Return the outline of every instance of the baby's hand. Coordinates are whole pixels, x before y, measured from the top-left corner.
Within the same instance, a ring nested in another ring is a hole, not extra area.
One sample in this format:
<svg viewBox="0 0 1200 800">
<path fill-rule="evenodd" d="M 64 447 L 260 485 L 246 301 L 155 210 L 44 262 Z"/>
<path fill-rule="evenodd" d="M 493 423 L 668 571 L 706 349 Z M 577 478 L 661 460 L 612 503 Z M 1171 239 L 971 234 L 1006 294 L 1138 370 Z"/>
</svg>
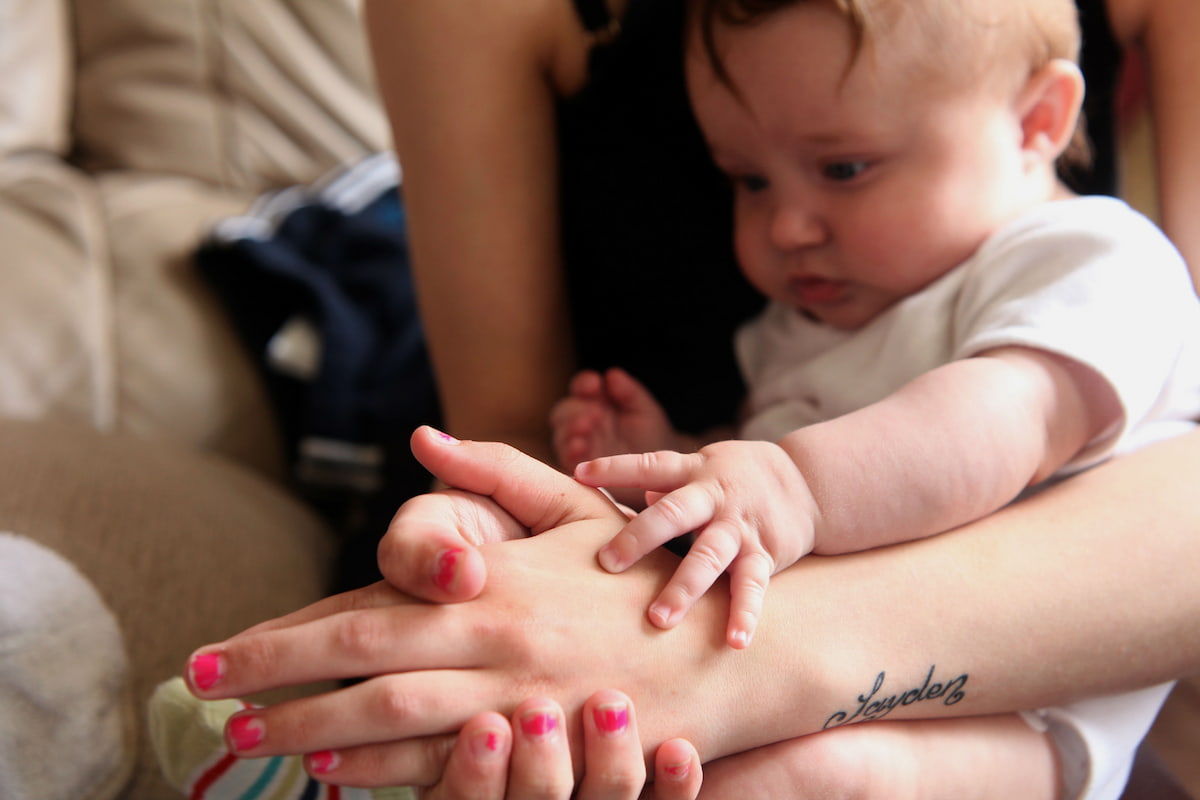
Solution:
<svg viewBox="0 0 1200 800">
<path fill-rule="evenodd" d="M 684 533 L 697 531 L 695 542 L 669 582 L 650 606 L 649 618 L 661 628 L 673 627 L 727 567 L 730 573 L 731 603 L 727 640 L 734 648 L 746 648 L 757 626 L 769 577 L 813 550 L 818 509 L 804 477 L 784 450 L 769 442 L 726 441 L 710 445 L 693 454 L 662 451 L 643 454 L 607 457 L 579 464 L 574 476 L 586 485 L 632 487 L 654 494 L 665 493 L 639 514 L 597 553 L 601 565 L 610 572 L 621 572 L 655 548 Z"/>
<path fill-rule="evenodd" d="M 556 455 L 564 469 L 571 471 L 580 462 L 605 456 L 667 448 L 678 447 L 676 435 L 665 412 L 649 391 L 626 371 L 614 368 L 603 374 L 593 371 L 583 371 L 571 380 L 567 397 L 557 403 L 550 415 Z"/>
</svg>

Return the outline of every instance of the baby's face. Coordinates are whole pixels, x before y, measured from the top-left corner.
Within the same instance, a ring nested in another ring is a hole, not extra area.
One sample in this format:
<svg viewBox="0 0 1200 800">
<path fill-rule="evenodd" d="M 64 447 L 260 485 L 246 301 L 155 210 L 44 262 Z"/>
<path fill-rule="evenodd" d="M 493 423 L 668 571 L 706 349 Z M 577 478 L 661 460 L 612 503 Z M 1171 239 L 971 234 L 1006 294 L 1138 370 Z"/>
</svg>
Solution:
<svg viewBox="0 0 1200 800">
<path fill-rule="evenodd" d="M 844 330 L 860 327 L 901 298 L 916 292 L 966 259 L 995 230 L 1028 206 L 1027 159 L 1023 154 L 1021 121 L 1010 93 L 995 88 L 963 87 L 916 68 L 918 53 L 904 52 L 906 31 L 897 29 L 858 54 L 849 22 L 827 3 L 798 3 L 745 26 L 719 26 L 716 44 L 736 92 L 716 77 L 694 31 L 688 50 L 687 77 L 693 107 L 717 165 L 732 179 L 735 189 L 735 241 L 739 263 L 750 280 L 767 296 Z"/>
</svg>

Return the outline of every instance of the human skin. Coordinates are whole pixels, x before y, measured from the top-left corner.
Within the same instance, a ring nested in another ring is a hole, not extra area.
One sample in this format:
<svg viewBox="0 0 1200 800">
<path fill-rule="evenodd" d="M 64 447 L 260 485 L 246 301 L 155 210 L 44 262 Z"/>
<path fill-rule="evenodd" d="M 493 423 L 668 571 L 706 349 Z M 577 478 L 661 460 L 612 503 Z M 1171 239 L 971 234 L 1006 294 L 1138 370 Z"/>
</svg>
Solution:
<svg viewBox="0 0 1200 800">
<path fill-rule="evenodd" d="M 553 123 L 545 109 L 556 94 L 573 92 L 583 83 L 589 38 L 579 29 L 566 0 L 466 0 L 454 3 L 395 3 L 366 0 L 382 93 L 397 133 L 397 151 L 406 167 L 406 199 L 418 262 L 423 308 L 450 428 L 464 436 L 508 441 L 548 459 L 546 412 L 568 380 L 572 358 L 553 344 L 566 340 L 558 326 L 566 317 L 557 291 L 509 292 L 504 284 L 487 284 L 486 291 L 505 312 L 485 319 L 522 321 L 512 330 L 489 328 L 476 337 L 461 334 L 485 324 L 477 309 L 462 305 L 461 286 L 482 286 L 496 276 L 515 276 L 510 286 L 554 286 L 560 269 L 556 253 L 555 198 L 550 132 L 535 126 Z M 1193 100 L 1199 6 L 1187 0 L 1108 0 L 1121 40 L 1148 48 L 1160 172 L 1160 199 L 1165 227 L 1194 265 L 1200 263 L 1196 244 L 1200 156 L 1200 104 Z M 1122 467 L 1129 483 L 1113 482 L 1116 493 L 1074 496 L 1084 510 L 1108 510 L 1092 519 L 1097 529 L 1137 540 L 1144 512 L 1149 531 L 1192 532 L 1189 495 L 1160 488 L 1155 463 L 1177 470 L 1189 469 L 1197 451 L 1174 458 L 1148 454 L 1144 476 Z M 388 549 L 384 560 L 416 569 L 411 578 L 442 599 L 447 593 L 432 585 L 420 545 L 407 555 Z M 1168 506 L 1145 509 L 1140 499 L 1153 493 L 1183 512 L 1173 524 Z M 1069 521 L 1078 518 L 1071 504 L 1038 506 Z M 1046 535 L 1057 534 L 1050 519 L 1029 522 Z M 1030 553 L 1047 557 L 1044 546 L 1035 542 Z M 1114 496 L 1133 502 L 1114 506 Z M 1116 669 L 1127 654 L 1105 668 Z M 618 12 L 623 2 L 609 3 Z"/>
<path fill-rule="evenodd" d="M 1200 284 L 1200 228 L 1194 223 L 1200 216 L 1200 88 L 1194 77 L 1200 72 L 1200 55 L 1195 46 L 1200 30 L 1200 5 L 1186 0 L 1106 0 L 1114 34 L 1127 51 L 1139 54 L 1145 61 L 1151 114 L 1153 121 L 1158 211 L 1163 229 L 1183 254 L 1191 269 L 1194 283 Z"/>
<path fill-rule="evenodd" d="M 403 168 L 415 287 L 447 428 L 466 438 L 505 441 L 547 461 L 552 458 L 547 417 L 552 404 L 564 393 L 573 365 L 559 247 L 555 101 L 583 86 L 590 40 L 566 0 L 468 0 L 451 3 L 402 3 L 368 0 L 364 9 L 381 92 L 392 126 L 396 151 Z"/>
<path fill-rule="evenodd" d="M 380 675 L 345 689 L 250 712 L 261 722 L 265 737 L 246 756 L 337 750 L 353 783 L 431 783 L 440 773 L 445 749 L 436 738 L 488 709 L 509 713 L 529 695 L 555 697 L 567 711 L 569 730 L 577 731 L 578 711 L 595 686 L 618 685 L 639 701 L 639 727 L 647 754 L 667 737 L 682 736 L 695 744 L 703 761 L 883 713 L 874 697 L 910 698 L 886 715 L 889 720 L 989 714 L 1050 705 L 1160 682 L 1200 666 L 1200 643 L 1193 634 L 1200 596 L 1192 571 L 1200 526 L 1188 471 L 1200 446 L 1200 433 L 1179 437 L 1094 469 L 965 528 L 939 537 L 858 554 L 806 559 L 779 576 L 754 647 L 743 652 L 725 648 L 720 633 L 728 604 L 717 591 L 703 597 L 686 624 L 665 632 L 648 626 L 639 610 L 675 566 L 669 553 L 654 554 L 620 577 L 602 572 L 589 554 L 625 520 L 602 496 L 501 444 L 452 442 L 424 428 L 414 435 L 414 452 L 441 480 L 471 492 L 422 496 L 402 509 L 382 546 L 381 563 L 390 579 L 434 600 L 476 598 L 452 605 L 427 605 L 385 583 L 339 596 L 199 651 L 190 671 L 192 687 L 204 698 L 227 697 L 328 678 Z M 461 533 L 493 540 L 522 529 L 553 534 L 475 548 Z M 196 678 L 196 664 L 207 667 L 202 689 Z M 457 555 L 447 576 L 445 554 Z"/>
<path fill-rule="evenodd" d="M 591 696 L 582 708 L 585 776 L 576 788 L 561 706 L 549 698 L 532 698 L 519 705 L 510 719 L 488 711 L 468 721 L 454 740 L 442 779 L 422 792 L 424 800 L 501 800 L 506 797 L 552 800 L 636 800 L 696 800 L 703 774 L 696 750 L 685 740 L 670 740 L 659 747 L 653 763 L 652 788 L 642 792 L 647 776 L 632 701 L 620 692 L 605 689 Z"/>
<path fill-rule="evenodd" d="M 957 267 L 1010 220 L 1070 193 L 1056 178 L 1055 163 L 1074 133 L 1084 86 L 1077 66 L 1063 58 L 1032 66 L 1023 50 L 992 62 L 985 81 L 967 80 L 929 65 L 934 46 L 918 15 L 903 15 L 889 30 L 870 33 L 870 58 L 862 55 L 848 15 L 830 4 L 798 3 L 761 15 L 748 25 L 718 24 L 712 32 L 724 73 L 719 75 L 694 26 L 688 35 L 686 70 L 691 104 L 716 162 L 735 186 L 735 235 L 740 266 L 755 286 L 774 301 L 837 328 L 857 329 Z M 977 353 L 938 367 L 867 408 L 790 432 L 776 443 L 726 440 L 687 454 L 627 452 L 580 464 L 574 475 L 587 485 L 648 490 L 665 495 L 635 518 L 600 554 L 602 565 L 615 572 L 673 538 L 696 530 L 695 540 L 680 569 L 650 607 L 650 618 L 663 627 L 673 626 L 726 569 L 734 592 L 727 639 L 733 647 L 749 645 L 770 577 L 808 553 L 837 554 L 933 535 L 991 512 L 1055 471 L 1118 420 L 1115 393 L 1090 370 L 1035 349 L 1016 347 Z M 982 35 L 966 23 L 952 32 L 954 49 L 968 49 Z M 643 429 L 667 424 L 665 416 L 642 398 Z M 615 400 L 603 428 L 634 427 Z M 604 421 L 592 402 L 556 406 Z M 1010 23 L 995 38 L 1018 37 Z M 1070 0 L 1059 0 L 1059 8 L 1074 13 Z"/>
</svg>

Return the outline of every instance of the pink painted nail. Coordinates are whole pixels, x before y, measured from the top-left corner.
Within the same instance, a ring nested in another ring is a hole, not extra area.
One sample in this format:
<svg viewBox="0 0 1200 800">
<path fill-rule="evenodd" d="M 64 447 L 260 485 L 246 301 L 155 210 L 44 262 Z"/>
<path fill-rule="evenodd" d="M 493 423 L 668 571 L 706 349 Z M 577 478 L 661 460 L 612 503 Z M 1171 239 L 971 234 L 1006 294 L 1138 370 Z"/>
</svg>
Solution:
<svg viewBox="0 0 1200 800">
<path fill-rule="evenodd" d="M 472 738 L 470 745 L 474 754 L 477 758 L 493 758 L 502 754 L 502 748 L 503 740 L 501 734 L 493 730 L 485 730 L 478 733 Z"/>
<path fill-rule="evenodd" d="M 665 766 L 665 771 L 670 778 L 677 780 L 681 780 L 687 777 L 690 773 L 691 761 L 687 761 L 677 764 Z"/>
<path fill-rule="evenodd" d="M 624 731 L 628 723 L 628 710 L 624 703 L 598 705 L 593 711 L 593 718 L 598 729 L 602 732 L 612 734 Z"/>
<path fill-rule="evenodd" d="M 435 428 L 430 429 L 443 441 L 449 444 L 458 444 L 459 440 L 451 435 Z"/>
<path fill-rule="evenodd" d="M 433 580 L 436 586 L 444 592 L 450 592 L 454 586 L 454 582 L 457 576 L 457 565 L 464 551 L 462 548 L 453 548 L 442 551 L 438 556 Z"/>
<path fill-rule="evenodd" d="M 335 752 L 331 751 L 321 751 L 307 755 L 308 769 L 313 773 L 322 775 L 330 773 L 337 769 L 342 763 L 341 757 Z"/>
<path fill-rule="evenodd" d="M 188 670 L 190 681 L 193 686 L 203 691 L 209 690 L 215 687 L 224 676 L 224 664 L 220 655 L 215 653 L 195 655 L 189 663 Z"/>
<path fill-rule="evenodd" d="M 231 750 L 236 753 L 247 751 L 261 744 L 265 737 L 265 726 L 262 720 L 254 715 L 236 715 L 228 721 L 226 730 Z"/>
<path fill-rule="evenodd" d="M 544 712 L 536 712 L 525 715 L 520 722 L 522 732 L 531 737 L 546 737 L 556 730 L 558 723 L 556 715 Z"/>
</svg>

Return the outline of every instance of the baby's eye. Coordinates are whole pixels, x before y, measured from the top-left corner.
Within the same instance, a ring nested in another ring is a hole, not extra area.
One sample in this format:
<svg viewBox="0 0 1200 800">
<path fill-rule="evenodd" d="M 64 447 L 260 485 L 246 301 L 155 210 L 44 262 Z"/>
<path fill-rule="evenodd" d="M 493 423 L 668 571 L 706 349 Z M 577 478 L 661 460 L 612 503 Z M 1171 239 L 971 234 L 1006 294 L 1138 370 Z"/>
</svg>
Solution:
<svg viewBox="0 0 1200 800">
<path fill-rule="evenodd" d="M 853 161 L 833 162 L 825 165 L 822 169 L 822 174 L 829 180 L 840 182 L 848 181 L 858 177 L 870 166 L 866 160 Z"/>
<path fill-rule="evenodd" d="M 766 179 L 760 175 L 736 175 L 731 178 L 736 188 L 752 193 L 756 193 L 765 189 L 768 184 Z"/>
</svg>

